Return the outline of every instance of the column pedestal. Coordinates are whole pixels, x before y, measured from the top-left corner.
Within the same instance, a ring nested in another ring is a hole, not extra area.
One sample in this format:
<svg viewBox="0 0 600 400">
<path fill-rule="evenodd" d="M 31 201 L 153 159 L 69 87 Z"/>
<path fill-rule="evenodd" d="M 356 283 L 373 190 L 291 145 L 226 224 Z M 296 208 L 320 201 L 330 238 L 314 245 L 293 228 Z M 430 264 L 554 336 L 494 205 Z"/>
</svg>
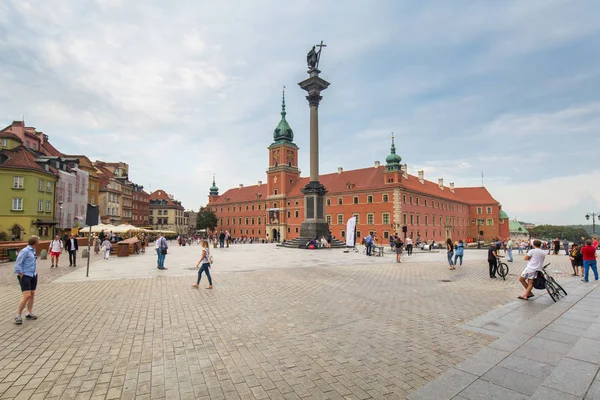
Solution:
<svg viewBox="0 0 600 400">
<path fill-rule="evenodd" d="M 301 229 L 300 236 L 303 238 L 312 238 L 324 236 L 327 236 L 329 232 L 329 226 L 324 218 L 325 196 L 327 192 L 324 186 L 319 181 L 312 181 L 301 191 L 304 195 L 304 221 L 301 225 Z"/>
</svg>

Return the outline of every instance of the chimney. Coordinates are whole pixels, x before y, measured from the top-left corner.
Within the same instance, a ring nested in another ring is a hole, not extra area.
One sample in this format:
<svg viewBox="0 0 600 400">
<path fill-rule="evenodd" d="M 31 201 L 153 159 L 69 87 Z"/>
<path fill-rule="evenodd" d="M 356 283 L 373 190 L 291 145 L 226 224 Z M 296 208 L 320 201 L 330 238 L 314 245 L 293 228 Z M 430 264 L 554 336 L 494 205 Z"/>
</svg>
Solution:
<svg viewBox="0 0 600 400">
<path fill-rule="evenodd" d="M 380 166 L 380 161 L 375 161 L 374 164 L 374 168 L 379 168 Z"/>
<path fill-rule="evenodd" d="M 243 184 L 239 184 L 239 188 L 243 188 Z"/>
<path fill-rule="evenodd" d="M 439 178 L 438 181 L 438 185 L 441 190 L 444 190 L 443 178 Z"/>
<path fill-rule="evenodd" d="M 449 185 L 450 190 L 453 194 L 454 192 L 454 182 L 450 182 Z"/>
<path fill-rule="evenodd" d="M 424 184 L 424 170 L 420 170 L 419 172 L 418 170 L 418 179 L 421 184 Z"/>
<path fill-rule="evenodd" d="M 260 179 L 258 182 L 258 186 L 262 185 L 262 181 Z"/>
<path fill-rule="evenodd" d="M 401 169 L 403 176 L 403 178 L 406 179 L 408 178 L 407 169 L 407 164 L 403 164 L 401 165 Z"/>
<path fill-rule="evenodd" d="M 343 172 L 343 168 L 342 167 L 338 167 L 338 174 L 341 174 Z"/>
</svg>

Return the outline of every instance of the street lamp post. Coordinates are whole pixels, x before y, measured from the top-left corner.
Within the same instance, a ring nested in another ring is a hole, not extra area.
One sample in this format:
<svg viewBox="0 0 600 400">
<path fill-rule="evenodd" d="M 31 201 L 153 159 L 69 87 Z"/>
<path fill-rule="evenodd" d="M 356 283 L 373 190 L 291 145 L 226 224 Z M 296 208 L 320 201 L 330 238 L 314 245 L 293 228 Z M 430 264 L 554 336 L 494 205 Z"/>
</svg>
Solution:
<svg viewBox="0 0 600 400">
<path fill-rule="evenodd" d="M 480 241 L 481 241 L 480 237 L 481 232 L 480 228 L 481 224 L 481 222 L 479 218 L 475 219 L 477 220 L 472 220 L 472 224 L 477 226 L 477 248 L 480 249 L 481 247 Z"/>
<path fill-rule="evenodd" d="M 592 222 L 592 226 L 593 234 L 596 234 L 595 227 L 595 217 L 597 216 L 600 221 L 600 213 L 587 213 L 585 216 L 586 220 L 590 220 L 591 217 Z"/>
</svg>

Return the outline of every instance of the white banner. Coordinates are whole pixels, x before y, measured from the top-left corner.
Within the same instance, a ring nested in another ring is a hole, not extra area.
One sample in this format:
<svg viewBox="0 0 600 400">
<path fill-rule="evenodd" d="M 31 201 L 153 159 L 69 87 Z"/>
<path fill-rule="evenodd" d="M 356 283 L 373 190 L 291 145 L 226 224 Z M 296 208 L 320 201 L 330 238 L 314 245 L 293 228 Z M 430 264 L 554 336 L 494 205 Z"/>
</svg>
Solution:
<svg viewBox="0 0 600 400">
<path fill-rule="evenodd" d="M 356 217 L 352 216 L 347 222 L 346 237 L 346 246 L 350 247 L 354 247 L 355 245 L 356 233 Z"/>
</svg>

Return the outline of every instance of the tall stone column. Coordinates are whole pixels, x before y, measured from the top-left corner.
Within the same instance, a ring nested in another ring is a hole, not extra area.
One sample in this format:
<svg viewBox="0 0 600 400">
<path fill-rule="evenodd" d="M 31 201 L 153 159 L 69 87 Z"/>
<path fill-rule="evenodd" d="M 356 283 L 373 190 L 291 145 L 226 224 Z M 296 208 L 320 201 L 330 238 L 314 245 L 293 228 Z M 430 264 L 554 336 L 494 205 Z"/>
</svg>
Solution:
<svg viewBox="0 0 600 400">
<path fill-rule="evenodd" d="M 301 226 L 301 231 L 300 236 L 304 238 L 313 238 L 319 236 L 324 236 L 328 234 L 329 227 L 324 218 L 324 197 L 327 192 L 325 188 L 319 181 L 319 137 L 318 108 L 322 98 L 321 93 L 331 84 L 319 77 L 320 71 L 316 68 L 312 68 L 308 71 L 309 78 L 299 83 L 300 87 L 307 92 L 307 99 L 309 104 L 310 114 L 310 182 L 303 188 L 302 192 L 305 197 L 305 219 Z"/>
</svg>

